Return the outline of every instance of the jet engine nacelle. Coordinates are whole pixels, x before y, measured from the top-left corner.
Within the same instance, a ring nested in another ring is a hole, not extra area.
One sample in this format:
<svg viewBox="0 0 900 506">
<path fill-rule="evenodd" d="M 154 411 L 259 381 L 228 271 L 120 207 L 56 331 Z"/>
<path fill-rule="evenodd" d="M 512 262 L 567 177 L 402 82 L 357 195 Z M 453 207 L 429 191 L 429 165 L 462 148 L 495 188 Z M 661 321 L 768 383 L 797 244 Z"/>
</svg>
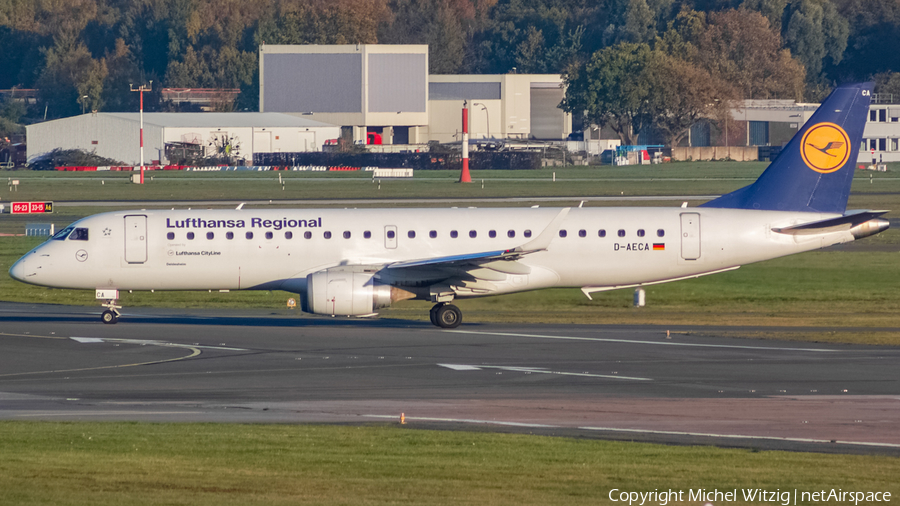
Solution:
<svg viewBox="0 0 900 506">
<path fill-rule="evenodd" d="M 374 272 L 344 267 L 338 267 L 317 272 L 307 276 L 306 311 L 317 314 L 356 316 L 372 314 L 378 309 L 390 306 L 393 302 L 414 297 L 414 294 L 376 281 Z"/>
</svg>

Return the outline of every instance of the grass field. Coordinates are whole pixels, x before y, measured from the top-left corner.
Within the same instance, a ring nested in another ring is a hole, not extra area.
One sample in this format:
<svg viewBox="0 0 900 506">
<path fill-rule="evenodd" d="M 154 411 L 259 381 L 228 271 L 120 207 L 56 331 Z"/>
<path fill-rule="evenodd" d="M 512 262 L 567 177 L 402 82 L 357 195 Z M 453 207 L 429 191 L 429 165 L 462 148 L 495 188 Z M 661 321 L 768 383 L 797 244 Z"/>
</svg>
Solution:
<svg viewBox="0 0 900 506">
<path fill-rule="evenodd" d="M 48 423 L 0 422 L 0 504 L 132 505 L 155 504 L 180 505 L 280 504 L 365 505 L 398 504 L 574 505 L 621 504 L 610 501 L 611 490 L 645 492 L 674 489 L 683 491 L 683 499 L 672 504 L 688 503 L 689 489 L 738 490 L 737 504 L 752 503 L 741 499 L 743 489 L 807 492 L 836 489 L 867 492 L 890 492 L 894 501 L 899 493 L 900 459 L 888 457 L 769 452 L 584 440 L 523 435 L 427 431 L 395 426 L 294 426 L 218 424 Z"/>
</svg>

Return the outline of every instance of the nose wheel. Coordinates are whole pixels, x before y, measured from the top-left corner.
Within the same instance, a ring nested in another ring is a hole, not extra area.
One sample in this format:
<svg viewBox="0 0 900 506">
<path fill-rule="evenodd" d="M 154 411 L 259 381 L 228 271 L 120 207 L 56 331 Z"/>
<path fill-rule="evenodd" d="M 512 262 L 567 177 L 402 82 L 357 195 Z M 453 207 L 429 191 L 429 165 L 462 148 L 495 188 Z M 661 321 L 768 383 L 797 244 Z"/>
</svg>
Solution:
<svg viewBox="0 0 900 506">
<path fill-rule="evenodd" d="M 101 321 L 105 324 L 113 324 L 117 323 L 120 313 L 117 309 L 121 309 L 121 306 L 116 305 L 114 300 L 109 300 L 102 306 L 107 308 L 101 315 Z"/>
<path fill-rule="evenodd" d="M 457 328 L 462 322 L 462 314 L 457 306 L 450 304 L 442 303 L 434 306 L 430 311 L 430 319 L 433 324 L 442 328 Z"/>
</svg>

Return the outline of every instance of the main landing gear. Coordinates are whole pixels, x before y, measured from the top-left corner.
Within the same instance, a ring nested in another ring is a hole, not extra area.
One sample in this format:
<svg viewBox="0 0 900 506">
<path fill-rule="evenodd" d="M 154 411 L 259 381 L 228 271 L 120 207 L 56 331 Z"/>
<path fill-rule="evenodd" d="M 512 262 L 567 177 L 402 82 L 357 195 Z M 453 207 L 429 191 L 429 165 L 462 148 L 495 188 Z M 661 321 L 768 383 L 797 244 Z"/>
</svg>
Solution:
<svg viewBox="0 0 900 506">
<path fill-rule="evenodd" d="M 431 323 L 440 327 L 449 329 L 458 327 L 462 321 L 462 314 L 458 307 L 454 305 L 446 303 L 438 303 L 430 311 L 430 315 Z"/>
<path fill-rule="evenodd" d="M 109 300 L 102 306 L 107 308 L 101 315 L 101 321 L 105 324 L 116 324 L 121 313 L 117 310 L 121 309 L 121 306 L 116 305 L 114 300 Z"/>
</svg>

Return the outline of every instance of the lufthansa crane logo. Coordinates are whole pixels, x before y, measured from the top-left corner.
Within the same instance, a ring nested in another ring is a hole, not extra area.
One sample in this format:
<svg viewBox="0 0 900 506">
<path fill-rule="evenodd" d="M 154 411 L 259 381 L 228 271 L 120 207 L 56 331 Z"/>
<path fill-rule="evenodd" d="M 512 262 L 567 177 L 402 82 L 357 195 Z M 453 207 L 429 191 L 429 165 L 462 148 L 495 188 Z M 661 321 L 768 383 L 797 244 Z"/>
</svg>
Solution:
<svg viewBox="0 0 900 506">
<path fill-rule="evenodd" d="M 848 160 L 850 153 L 849 137 L 841 127 L 832 123 L 819 123 L 808 129 L 801 139 L 801 157 L 808 167 L 817 172 L 825 174 L 834 172 L 840 169 Z"/>
</svg>

